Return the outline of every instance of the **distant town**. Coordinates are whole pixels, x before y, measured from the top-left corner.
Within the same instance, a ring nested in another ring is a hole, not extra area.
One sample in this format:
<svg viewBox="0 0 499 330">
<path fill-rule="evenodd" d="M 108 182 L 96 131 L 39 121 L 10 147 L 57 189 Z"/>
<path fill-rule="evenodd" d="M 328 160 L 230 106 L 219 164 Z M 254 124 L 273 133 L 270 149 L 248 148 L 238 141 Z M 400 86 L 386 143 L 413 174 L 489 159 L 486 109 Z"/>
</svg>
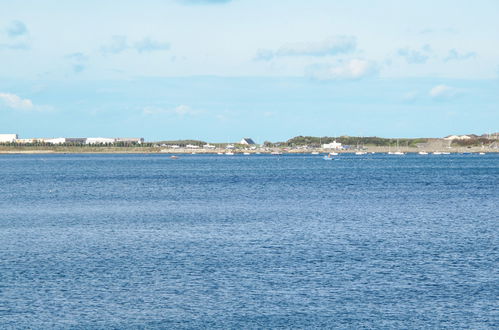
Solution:
<svg viewBox="0 0 499 330">
<path fill-rule="evenodd" d="M 432 152 L 499 152 L 499 133 L 477 135 L 473 134 L 463 135 L 451 135 L 440 138 L 396 138 L 362 137 L 347 136 L 329 137 L 297 136 L 286 141 L 278 142 L 265 141 L 258 145 L 252 138 L 245 137 L 238 141 L 230 143 L 218 143 L 196 140 L 146 141 L 142 138 L 113 137 L 80 137 L 34 138 L 20 138 L 18 134 L 11 133 L 9 134 L 0 134 L 0 153 L 18 153 L 59 152 L 63 153 L 80 152 L 101 152 L 176 153 L 225 153 L 229 154 L 240 153 L 276 153 L 325 152 L 329 151 L 342 152 L 354 152 L 358 153 L 367 152 L 417 152 L 421 153 Z"/>
</svg>

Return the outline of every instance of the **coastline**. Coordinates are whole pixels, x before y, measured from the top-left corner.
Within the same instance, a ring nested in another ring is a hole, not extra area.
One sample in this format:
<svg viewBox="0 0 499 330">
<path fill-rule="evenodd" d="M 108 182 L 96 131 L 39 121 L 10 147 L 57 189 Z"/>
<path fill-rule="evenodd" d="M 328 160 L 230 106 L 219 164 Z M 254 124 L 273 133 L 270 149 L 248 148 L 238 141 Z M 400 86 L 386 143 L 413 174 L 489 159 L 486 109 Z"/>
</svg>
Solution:
<svg viewBox="0 0 499 330">
<path fill-rule="evenodd" d="M 189 149 L 185 148 L 173 149 L 169 149 L 154 147 L 71 147 L 64 146 L 44 147 L 16 147 L 3 146 L 0 149 L 0 154 L 163 154 L 167 155 L 182 154 L 218 154 L 227 152 L 229 150 L 220 148 L 214 149 Z M 278 152 L 284 154 L 308 154 L 315 153 L 326 154 L 333 151 L 339 154 L 353 154 L 359 151 L 370 153 L 387 153 L 391 151 L 400 151 L 406 153 L 417 153 L 423 151 L 430 153 L 437 152 L 448 152 L 453 154 L 466 153 L 499 153 L 499 149 L 475 147 L 467 148 L 462 147 L 442 148 L 429 148 L 425 149 L 413 147 L 402 147 L 397 149 L 385 147 L 367 146 L 361 150 L 354 149 L 344 150 L 334 150 L 318 148 L 314 149 L 284 148 L 264 148 L 252 150 L 246 149 L 240 149 L 230 150 L 236 155 L 245 153 L 254 154 L 269 154 Z"/>
</svg>

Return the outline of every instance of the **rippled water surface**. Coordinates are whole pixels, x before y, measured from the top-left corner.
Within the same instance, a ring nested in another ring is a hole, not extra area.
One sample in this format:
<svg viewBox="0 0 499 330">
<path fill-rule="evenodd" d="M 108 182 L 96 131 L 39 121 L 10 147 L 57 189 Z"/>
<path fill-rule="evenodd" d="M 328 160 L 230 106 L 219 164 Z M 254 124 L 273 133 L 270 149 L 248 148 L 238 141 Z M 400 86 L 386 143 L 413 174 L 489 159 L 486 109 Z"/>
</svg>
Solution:
<svg viewBox="0 0 499 330">
<path fill-rule="evenodd" d="M 174 161 L 163 155 L 0 155 L 0 328 L 125 328 L 129 327 L 176 328 L 308 328 L 313 327 L 368 328 L 497 328 L 499 324 L 499 210 L 499 155 L 474 155 L 338 156 L 338 160 L 324 162 L 320 156 L 300 155 L 272 156 L 268 155 L 230 156 L 186 155 Z"/>
</svg>

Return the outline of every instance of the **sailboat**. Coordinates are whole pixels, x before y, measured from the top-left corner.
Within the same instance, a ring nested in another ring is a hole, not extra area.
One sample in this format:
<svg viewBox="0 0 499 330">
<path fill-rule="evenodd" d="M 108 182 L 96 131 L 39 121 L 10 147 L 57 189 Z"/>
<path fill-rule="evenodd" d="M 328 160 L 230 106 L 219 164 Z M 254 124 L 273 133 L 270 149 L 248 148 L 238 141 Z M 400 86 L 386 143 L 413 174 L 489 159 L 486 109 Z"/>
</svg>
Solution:
<svg viewBox="0 0 499 330">
<path fill-rule="evenodd" d="M 405 153 L 401 152 L 399 148 L 399 141 L 397 138 L 397 151 L 396 151 L 391 154 L 396 155 L 405 155 Z"/>
</svg>

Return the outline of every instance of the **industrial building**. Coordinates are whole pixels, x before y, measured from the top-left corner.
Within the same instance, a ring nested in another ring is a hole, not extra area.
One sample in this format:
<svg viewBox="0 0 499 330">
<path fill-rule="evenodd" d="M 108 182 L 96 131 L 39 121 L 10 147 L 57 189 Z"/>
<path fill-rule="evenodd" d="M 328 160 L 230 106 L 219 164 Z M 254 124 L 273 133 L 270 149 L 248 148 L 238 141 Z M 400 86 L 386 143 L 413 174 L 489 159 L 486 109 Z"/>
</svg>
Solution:
<svg viewBox="0 0 499 330">
<path fill-rule="evenodd" d="M 15 142 L 18 138 L 18 135 L 16 134 L 0 134 L 0 143 L 11 143 Z"/>
</svg>

